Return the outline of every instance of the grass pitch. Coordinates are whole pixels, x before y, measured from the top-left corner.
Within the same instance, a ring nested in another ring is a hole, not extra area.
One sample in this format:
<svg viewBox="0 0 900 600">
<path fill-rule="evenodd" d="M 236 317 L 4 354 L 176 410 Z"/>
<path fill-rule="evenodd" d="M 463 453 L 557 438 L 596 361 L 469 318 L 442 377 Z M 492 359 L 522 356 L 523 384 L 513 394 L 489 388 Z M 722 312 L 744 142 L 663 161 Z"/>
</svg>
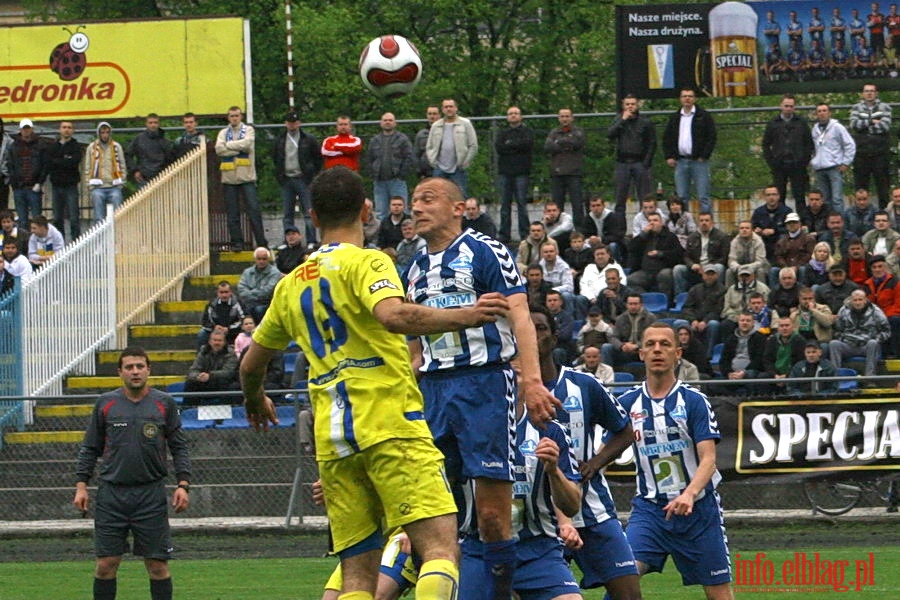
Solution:
<svg viewBox="0 0 900 600">
<path fill-rule="evenodd" d="M 179 560 L 172 562 L 175 598 L 194 600 L 240 600 L 263 598 L 267 600 L 318 600 L 321 596 L 322 586 L 336 563 L 335 558 L 269 558 L 262 559 Z M 20 562 L 0 563 L 0 596 L 5 600 L 83 600 L 90 597 L 93 563 L 89 561 L 67 562 Z M 853 582 L 855 561 L 874 555 L 873 585 L 855 591 L 851 585 L 854 597 L 887 599 L 900 597 L 900 546 L 802 548 L 790 550 L 735 549 L 731 555 L 740 554 L 742 559 L 753 559 L 762 551 L 780 576 L 783 563 L 795 561 L 795 552 L 804 552 L 809 560 L 819 551 L 821 560 L 849 560 L 845 583 Z M 670 561 L 665 573 L 649 575 L 642 580 L 643 597 L 647 599 L 686 600 L 703 598 L 700 587 L 683 587 L 678 574 Z M 147 577 L 140 559 L 125 560 L 119 572 L 118 600 L 144 600 L 149 597 Z M 736 588 L 736 597 L 757 600 L 783 600 L 786 590 L 758 591 L 759 586 Z M 826 592 L 825 591 L 789 592 L 792 597 L 806 600 L 821 599 Z M 584 593 L 585 600 L 601 600 L 604 590 L 589 590 Z"/>
</svg>

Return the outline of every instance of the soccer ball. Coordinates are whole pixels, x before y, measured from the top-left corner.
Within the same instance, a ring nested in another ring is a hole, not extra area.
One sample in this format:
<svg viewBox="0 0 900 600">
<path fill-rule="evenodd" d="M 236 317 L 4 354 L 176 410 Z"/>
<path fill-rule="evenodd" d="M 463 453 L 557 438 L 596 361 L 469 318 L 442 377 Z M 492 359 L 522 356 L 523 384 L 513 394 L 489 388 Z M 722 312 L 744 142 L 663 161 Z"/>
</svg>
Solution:
<svg viewBox="0 0 900 600">
<path fill-rule="evenodd" d="M 410 93 L 421 80 L 422 62 L 418 51 L 410 41 L 400 35 L 385 35 L 370 41 L 362 51 L 359 62 L 360 75 L 365 86 L 379 97 L 391 99 Z"/>
</svg>

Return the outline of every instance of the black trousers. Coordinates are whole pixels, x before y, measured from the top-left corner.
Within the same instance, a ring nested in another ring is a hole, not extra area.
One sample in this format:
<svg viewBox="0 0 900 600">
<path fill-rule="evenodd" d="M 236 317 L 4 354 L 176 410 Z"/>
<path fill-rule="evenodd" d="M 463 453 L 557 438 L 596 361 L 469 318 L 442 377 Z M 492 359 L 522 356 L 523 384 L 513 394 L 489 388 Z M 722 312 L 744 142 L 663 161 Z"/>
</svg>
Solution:
<svg viewBox="0 0 900 600">
<path fill-rule="evenodd" d="M 786 193 L 788 181 L 790 183 L 791 191 L 795 201 L 794 210 L 799 213 L 806 205 L 805 200 L 808 188 L 809 177 L 806 166 L 792 166 L 784 165 L 777 167 L 772 167 L 773 182 L 779 192 L 782 203 L 786 202 Z"/>
<path fill-rule="evenodd" d="M 878 205 L 882 210 L 890 200 L 890 178 L 889 167 L 892 154 L 887 152 L 879 155 L 856 155 L 854 162 L 854 189 L 869 189 L 870 178 L 874 178 L 878 199 Z"/>
</svg>

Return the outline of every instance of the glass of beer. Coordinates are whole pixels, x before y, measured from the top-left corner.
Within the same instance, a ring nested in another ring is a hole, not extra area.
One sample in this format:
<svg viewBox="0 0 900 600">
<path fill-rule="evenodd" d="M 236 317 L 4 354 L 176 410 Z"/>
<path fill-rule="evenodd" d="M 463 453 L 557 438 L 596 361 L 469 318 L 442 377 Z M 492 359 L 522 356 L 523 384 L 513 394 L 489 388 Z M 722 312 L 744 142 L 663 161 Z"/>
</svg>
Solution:
<svg viewBox="0 0 900 600">
<path fill-rule="evenodd" d="M 741 2 L 725 2 L 714 7 L 709 14 L 710 54 L 714 96 L 750 96 L 759 94 L 757 63 L 757 44 L 756 33 L 758 17 L 751 7 Z"/>
</svg>

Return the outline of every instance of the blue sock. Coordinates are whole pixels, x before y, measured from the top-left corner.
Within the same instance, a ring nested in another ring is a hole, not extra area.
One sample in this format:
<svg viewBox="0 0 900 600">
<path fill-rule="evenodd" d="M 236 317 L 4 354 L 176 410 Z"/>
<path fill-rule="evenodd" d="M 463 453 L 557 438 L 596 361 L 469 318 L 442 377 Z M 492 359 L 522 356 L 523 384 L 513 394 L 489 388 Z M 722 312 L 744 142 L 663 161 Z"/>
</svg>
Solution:
<svg viewBox="0 0 900 600">
<path fill-rule="evenodd" d="M 516 538 L 498 542 L 484 543 L 484 560 L 492 576 L 493 587 L 492 594 L 488 597 L 492 600 L 510 600 L 513 587 L 513 578 L 517 562 L 516 551 Z"/>
</svg>

